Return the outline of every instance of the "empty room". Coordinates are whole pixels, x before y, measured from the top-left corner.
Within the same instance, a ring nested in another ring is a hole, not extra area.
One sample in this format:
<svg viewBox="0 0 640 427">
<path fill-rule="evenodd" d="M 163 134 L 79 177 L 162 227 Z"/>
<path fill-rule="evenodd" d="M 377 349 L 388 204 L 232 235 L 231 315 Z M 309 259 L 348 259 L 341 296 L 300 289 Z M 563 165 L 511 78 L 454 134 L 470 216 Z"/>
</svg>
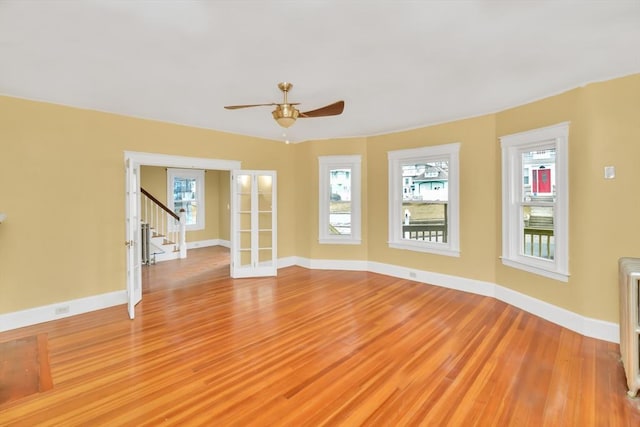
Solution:
<svg viewBox="0 0 640 427">
<path fill-rule="evenodd" d="M 517 1 L 495 0 L 125 1 L 0 0 L 0 426 L 317 426 L 640 426 L 640 166 L 640 1 Z"/>
</svg>

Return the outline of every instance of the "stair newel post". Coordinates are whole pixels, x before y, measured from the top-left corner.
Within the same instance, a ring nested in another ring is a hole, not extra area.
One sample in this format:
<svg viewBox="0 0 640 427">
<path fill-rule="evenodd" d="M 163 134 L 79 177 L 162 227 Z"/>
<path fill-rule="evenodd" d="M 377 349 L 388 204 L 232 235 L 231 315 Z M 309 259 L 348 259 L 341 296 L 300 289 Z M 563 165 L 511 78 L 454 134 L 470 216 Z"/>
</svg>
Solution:
<svg viewBox="0 0 640 427">
<path fill-rule="evenodd" d="M 180 230 L 179 241 L 180 258 L 187 258 L 186 231 L 186 213 L 184 209 L 180 209 L 179 215 L 180 219 L 179 230 Z"/>
</svg>

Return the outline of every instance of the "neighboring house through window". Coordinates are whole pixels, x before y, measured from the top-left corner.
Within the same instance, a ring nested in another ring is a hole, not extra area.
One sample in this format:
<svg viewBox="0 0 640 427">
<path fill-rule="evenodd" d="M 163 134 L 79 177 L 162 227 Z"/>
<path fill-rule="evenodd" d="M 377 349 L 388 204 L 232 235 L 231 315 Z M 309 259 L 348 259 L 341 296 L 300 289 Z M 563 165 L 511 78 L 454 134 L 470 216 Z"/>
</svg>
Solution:
<svg viewBox="0 0 640 427">
<path fill-rule="evenodd" d="M 361 244 L 361 207 L 360 203 L 361 179 L 361 155 L 353 155 L 349 156 L 319 156 L 319 242 L 327 244 Z"/>
<path fill-rule="evenodd" d="M 186 227 L 187 230 L 200 230 L 205 228 L 205 201 L 204 170 L 188 169 L 175 169 L 169 168 L 167 171 L 167 193 L 168 208 L 179 215 L 181 209 L 185 209 Z"/>
<path fill-rule="evenodd" d="M 502 151 L 502 203 L 503 209 L 502 260 L 503 264 L 562 281 L 568 281 L 568 134 L 569 126 L 567 122 L 556 125 L 501 137 Z"/>
<path fill-rule="evenodd" d="M 389 246 L 393 248 L 421 251 L 450 256 L 459 256 L 459 155 L 460 143 L 449 144 L 388 152 L 389 170 Z"/>
</svg>

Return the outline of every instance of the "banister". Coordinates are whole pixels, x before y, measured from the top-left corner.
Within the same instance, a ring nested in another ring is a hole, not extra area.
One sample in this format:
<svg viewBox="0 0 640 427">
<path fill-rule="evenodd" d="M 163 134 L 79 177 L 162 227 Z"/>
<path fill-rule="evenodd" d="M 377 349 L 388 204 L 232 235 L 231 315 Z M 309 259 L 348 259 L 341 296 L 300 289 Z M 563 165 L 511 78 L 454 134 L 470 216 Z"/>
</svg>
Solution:
<svg viewBox="0 0 640 427">
<path fill-rule="evenodd" d="M 140 187 L 141 193 L 148 197 L 151 200 L 161 208 L 175 219 L 180 222 L 180 218 L 179 215 L 178 215 L 172 211 L 147 191 L 144 188 Z"/>
</svg>

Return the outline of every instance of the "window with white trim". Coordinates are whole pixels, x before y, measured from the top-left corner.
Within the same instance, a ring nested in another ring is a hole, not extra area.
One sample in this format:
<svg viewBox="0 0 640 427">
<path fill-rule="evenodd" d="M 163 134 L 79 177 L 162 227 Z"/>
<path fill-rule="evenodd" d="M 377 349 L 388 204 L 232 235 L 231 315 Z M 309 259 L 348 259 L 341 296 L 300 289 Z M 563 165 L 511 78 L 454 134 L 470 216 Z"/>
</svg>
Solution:
<svg viewBox="0 0 640 427">
<path fill-rule="evenodd" d="M 179 169 L 169 168 L 167 171 L 167 201 L 168 208 L 179 215 L 181 209 L 185 209 L 186 225 L 186 230 L 200 230 L 205 228 L 205 187 L 204 170 L 188 169 Z"/>
<path fill-rule="evenodd" d="M 568 281 L 569 274 L 568 265 L 568 138 L 569 124 L 565 122 L 556 125 L 501 137 L 502 155 L 502 261 L 505 265 L 562 281 Z"/>
<path fill-rule="evenodd" d="M 393 248 L 426 252 L 450 256 L 460 256 L 459 241 L 459 158 L 460 142 L 442 145 L 388 152 L 389 173 L 389 246 Z"/>
<path fill-rule="evenodd" d="M 349 156 L 319 156 L 319 242 L 325 244 L 361 244 L 361 205 L 360 201 L 361 181 L 361 155 L 353 155 Z"/>
</svg>

